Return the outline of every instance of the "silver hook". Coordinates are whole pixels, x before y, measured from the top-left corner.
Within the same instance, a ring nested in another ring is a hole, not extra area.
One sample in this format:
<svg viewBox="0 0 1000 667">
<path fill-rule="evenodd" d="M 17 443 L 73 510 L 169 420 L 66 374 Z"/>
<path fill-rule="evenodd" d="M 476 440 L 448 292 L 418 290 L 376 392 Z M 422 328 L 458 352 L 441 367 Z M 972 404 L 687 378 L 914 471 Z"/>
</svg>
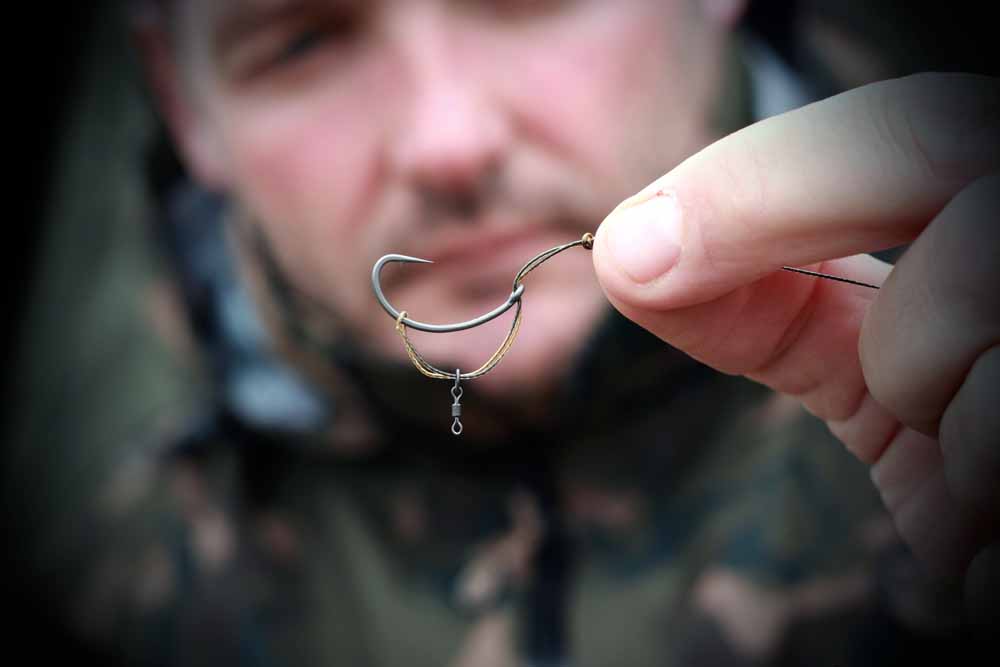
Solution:
<svg viewBox="0 0 1000 667">
<path fill-rule="evenodd" d="M 461 421 L 462 407 L 460 401 L 464 391 L 460 384 L 463 379 L 470 379 L 482 376 L 496 366 L 508 351 L 520 327 L 522 311 L 521 300 L 524 289 L 522 282 L 525 276 L 552 257 L 568 249 L 579 245 L 589 250 L 593 247 L 593 234 L 585 233 L 581 239 L 555 247 L 540 253 L 529 260 L 515 276 L 511 293 L 505 303 L 481 316 L 464 322 L 438 325 L 420 322 L 408 318 L 406 311 L 398 311 L 388 301 L 380 285 L 380 274 L 383 267 L 390 262 L 429 264 L 433 261 L 397 254 L 388 254 L 378 260 L 372 269 L 372 285 L 377 299 L 386 312 L 396 320 L 396 329 L 402 338 L 408 355 L 415 366 L 425 376 L 436 379 L 455 379 L 451 392 L 453 398 L 452 409 L 453 423 L 450 431 L 457 436 L 463 432 L 463 426 Z M 415 350 L 406 333 L 408 327 L 433 333 L 458 331 L 472 328 L 496 318 L 516 305 L 515 315 L 509 332 L 494 354 L 479 369 L 463 374 L 457 367 L 453 375 L 432 365 Z"/>
<path fill-rule="evenodd" d="M 520 299 L 524 289 L 523 283 L 516 285 L 507 300 L 498 307 L 487 313 L 476 318 L 462 322 L 450 324 L 430 324 L 417 321 L 406 317 L 400 318 L 400 312 L 391 305 L 385 296 L 380 284 L 380 274 L 383 267 L 390 262 L 413 263 L 434 263 L 430 260 L 397 254 L 389 254 L 382 257 L 377 261 L 372 270 L 372 284 L 377 299 L 384 309 L 394 318 L 411 328 L 434 333 L 454 332 L 473 328 L 498 317 L 515 305 Z"/>
</svg>

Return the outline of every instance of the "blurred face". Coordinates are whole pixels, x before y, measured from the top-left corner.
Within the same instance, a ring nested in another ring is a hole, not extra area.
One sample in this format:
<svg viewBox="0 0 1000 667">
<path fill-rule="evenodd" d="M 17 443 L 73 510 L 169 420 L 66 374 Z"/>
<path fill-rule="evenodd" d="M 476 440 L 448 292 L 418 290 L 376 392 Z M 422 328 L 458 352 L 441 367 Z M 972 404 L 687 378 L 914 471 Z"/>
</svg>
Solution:
<svg viewBox="0 0 1000 667">
<path fill-rule="evenodd" d="M 260 228 L 288 281 L 337 313 L 358 340 L 384 356 L 406 359 L 393 322 L 375 301 L 370 285 L 370 268 L 380 255 L 395 252 L 435 260 L 435 265 L 391 265 L 382 273 L 389 300 L 416 319 L 432 322 L 463 321 L 493 308 L 508 296 L 515 271 L 534 254 L 593 230 L 618 201 L 711 139 L 707 122 L 716 95 L 728 17 L 717 9 L 734 3 L 687 0 L 217 0 L 180 3 L 175 36 L 179 84 L 165 99 L 168 118 L 192 170 L 209 184 L 229 191 Z M 502 364 L 476 383 L 479 389 L 503 395 L 553 384 L 606 308 L 587 251 L 575 248 L 548 263 L 525 279 L 524 322 L 517 343 Z M 411 332 L 418 350 L 440 368 L 473 370 L 489 357 L 506 332 L 511 314 L 477 330 L 441 335 Z"/>
</svg>

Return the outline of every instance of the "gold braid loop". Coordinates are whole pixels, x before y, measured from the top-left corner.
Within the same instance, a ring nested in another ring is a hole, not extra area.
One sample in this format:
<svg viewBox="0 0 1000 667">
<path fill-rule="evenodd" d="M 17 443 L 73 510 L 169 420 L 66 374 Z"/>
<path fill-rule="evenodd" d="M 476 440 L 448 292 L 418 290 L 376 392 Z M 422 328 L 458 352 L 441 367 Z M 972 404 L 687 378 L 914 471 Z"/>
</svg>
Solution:
<svg viewBox="0 0 1000 667">
<path fill-rule="evenodd" d="M 414 366 L 425 376 L 435 379 L 455 379 L 455 373 L 447 373 L 437 368 L 428 362 L 417 352 L 407 334 L 407 329 L 402 320 L 408 315 L 404 310 L 397 319 L 396 330 L 400 335 L 407 353 Z M 522 319 L 521 303 L 517 302 L 515 316 L 510 329 L 504 340 L 498 348 L 482 366 L 474 371 L 460 374 L 462 380 L 477 378 L 492 370 L 502 359 L 512 346 L 520 327 Z"/>
</svg>

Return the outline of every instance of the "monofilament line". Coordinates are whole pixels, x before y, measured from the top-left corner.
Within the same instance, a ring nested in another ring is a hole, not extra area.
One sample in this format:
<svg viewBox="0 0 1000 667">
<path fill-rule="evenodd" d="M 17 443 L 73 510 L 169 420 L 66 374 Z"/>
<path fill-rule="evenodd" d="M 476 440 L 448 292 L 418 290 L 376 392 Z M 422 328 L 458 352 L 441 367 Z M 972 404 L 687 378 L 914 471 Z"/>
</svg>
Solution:
<svg viewBox="0 0 1000 667">
<path fill-rule="evenodd" d="M 842 282 L 855 285 L 873 289 L 881 289 L 878 285 L 841 277 L 803 269 L 786 266 L 781 267 L 784 270 L 812 276 L 820 278 Z"/>
</svg>

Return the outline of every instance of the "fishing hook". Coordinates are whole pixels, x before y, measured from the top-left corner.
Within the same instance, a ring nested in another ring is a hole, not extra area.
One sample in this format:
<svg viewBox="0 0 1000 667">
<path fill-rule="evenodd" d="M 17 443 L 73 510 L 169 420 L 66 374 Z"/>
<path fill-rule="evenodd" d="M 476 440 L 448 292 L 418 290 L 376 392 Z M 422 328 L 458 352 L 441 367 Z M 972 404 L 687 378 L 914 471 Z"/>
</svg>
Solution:
<svg viewBox="0 0 1000 667">
<path fill-rule="evenodd" d="M 390 262 L 432 264 L 434 261 L 398 254 L 389 254 L 382 257 L 377 261 L 372 270 L 372 284 L 377 299 L 386 312 L 400 323 L 412 328 L 433 333 L 453 332 L 474 328 L 492 320 L 503 314 L 519 301 L 524 290 L 524 285 L 517 283 L 506 301 L 496 308 L 481 316 L 462 322 L 447 324 L 430 324 L 414 320 L 408 317 L 401 317 L 401 312 L 394 308 L 385 296 L 380 283 L 380 274 L 383 267 Z"/>
<path fill-rule="evenodd" d="M 593 235 L 587 232 L 578 240 L 549 249 L 530 259 L 515 276 L 510 295 L 503 304 L 483 315 L 463 322 L 447 324 L 429 324 L 409 318 L 407 312 L 395 309 L 386 297 L 380 283 L 381 271 L 385 265 L 392 262 L 429 264 L 433 261 L 397 254 L 389 254 L 382 257 L 376 262 L 372 270 L 372 284 L 377 300 L 387 313 L 396 320 L 396 329 L 402 339 L 408 355 L 414 365 L 422 374 L 435 379 L 452 379 L 455 383 L 451 391 L 455 401 L 452 406 L 453 425 L 452 432 L 457 436 L 463 431 L 460 420 L 461 410 L 459 399 L 462 391 L 459 382 L 482 376 L 494 368 L 511 347 L 520 327 L 522 313 L 521 300 L 525 288 L 522 282 L 526 275 L 546 261 L 563 251 L 576 246 L 582 246 L 588 250 L 593 248 Z M 418 353 L 406 333 L 407 327 L 434 333 L 452 332 L 470 329 L 490 321 L 503 314 L 515 307 L 515 316 L 507 335 L 492 356 L 478 369 L 463 374 L 458 368 L 452 373 L 435 367 Z"/>
</svg>

